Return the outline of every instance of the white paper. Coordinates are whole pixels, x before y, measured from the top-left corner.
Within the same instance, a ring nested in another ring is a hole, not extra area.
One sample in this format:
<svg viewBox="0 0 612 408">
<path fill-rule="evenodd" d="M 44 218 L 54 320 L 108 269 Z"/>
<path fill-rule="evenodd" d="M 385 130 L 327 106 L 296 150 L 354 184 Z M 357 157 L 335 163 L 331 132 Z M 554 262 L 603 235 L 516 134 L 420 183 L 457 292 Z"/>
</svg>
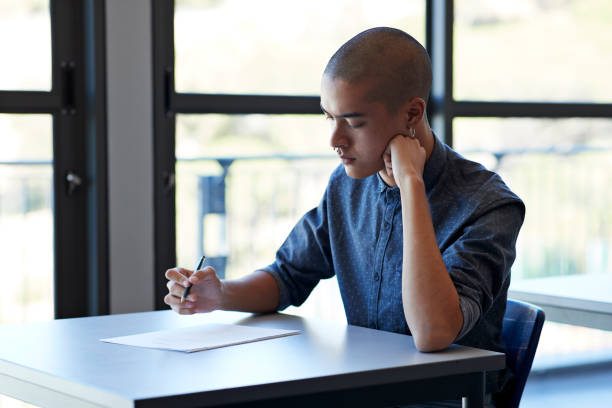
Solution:
<svg viewBox="0 0 612 408">
<path fill-rule="evenodd" d="M 258 327 L 211 323 L 197 326 L 167 330 L 150 332 L 133 335 L 101 339 L 99 341 L 133 346 L 189 352 L 200 351 L 258 341 L 299 334 L 301 331 L 264 328 Z"/>
</svg>

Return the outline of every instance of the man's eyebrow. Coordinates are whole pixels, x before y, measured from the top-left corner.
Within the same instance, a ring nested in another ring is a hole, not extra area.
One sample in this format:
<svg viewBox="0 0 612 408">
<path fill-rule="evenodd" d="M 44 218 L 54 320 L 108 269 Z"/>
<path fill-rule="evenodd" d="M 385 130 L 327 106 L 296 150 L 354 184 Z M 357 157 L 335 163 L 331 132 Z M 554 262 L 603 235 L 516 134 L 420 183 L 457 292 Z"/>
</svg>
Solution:
<svg viewBox="0 0 612 408">
<path fill-rule="evenodd" d="M 362 117 L 366 115 L 365 114 L 357 112 L 351 112 L 339 115 L 338 116 L 338 117 L 345 118 Z M 329 115 L 329 113 L 324 109 L 322 105 L 320 105 L 320 107 L 323 113 Z"/>
</svg>

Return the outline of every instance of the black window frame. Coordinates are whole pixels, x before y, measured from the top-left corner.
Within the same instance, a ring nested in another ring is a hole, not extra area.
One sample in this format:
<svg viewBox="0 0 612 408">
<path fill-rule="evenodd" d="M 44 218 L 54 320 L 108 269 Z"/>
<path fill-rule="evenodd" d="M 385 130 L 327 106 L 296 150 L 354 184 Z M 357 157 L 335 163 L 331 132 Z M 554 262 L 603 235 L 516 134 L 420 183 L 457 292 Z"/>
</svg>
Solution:
<svg viewBox="0 0 612 408">
<path fill-rule="evenodd" d="M 155 309 L 167 309 L 163 299 L 167 292 L 165 279 L 161 271 L 176 265 L 175 187 L 174 183 L 175 165 L 175 114 L 195 113 L 200 114 L 218 113 L 227 114 L 320 114 L 319 96 L 181 93 L 177 93 L 174 84 L 174 0 L 153 0 L 153 73 L 154 105 L 154 178 L 155 290 Z M 499 102 L 455 100 L 453 90 L 454 4 L 454 0 L 426 0 L 426 47 L 431 57 L 434 78 L 428 112 L 431 124 L 438 136 L 449 145 L 453 146 L 453 120 L 460 117 L 541 118 L 603 118 L 612 119 L 612 104 L 590 103 Z"/>
<path fill-rule="evenodd" d="M 0 113 L 17 114 L 51 114 L 53 119 L 53 178 L 52 182 L 54 230 L 54 317 L 61 318 L 109 314 L 107 203 L 105 69 L 105 2 L 97 0 L 50 0 L 51 45 L 52 49 L 52 85 L 50 91 L 0 91 Z M 66 177 L 70 174 L 76 175 L 82 182 L 71 186 Z"/>
</svg>

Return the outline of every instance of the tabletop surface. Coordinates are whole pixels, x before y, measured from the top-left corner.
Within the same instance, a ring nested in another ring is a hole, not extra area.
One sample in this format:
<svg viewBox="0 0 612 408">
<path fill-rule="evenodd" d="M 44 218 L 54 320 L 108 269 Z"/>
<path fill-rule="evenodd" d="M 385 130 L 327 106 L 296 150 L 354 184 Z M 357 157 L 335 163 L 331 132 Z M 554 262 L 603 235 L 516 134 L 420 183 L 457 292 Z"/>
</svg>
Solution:
<svg viewBox="0 0 612 408">
<path fill-rule="evenodd" d="M 584 275 L 576 275 L 552 277 L 518 280 L 512 283 L 509 292 L 509 297 L 522 299 L 529 302 L 547 304 L 564 307 L 612 314 L 612 275 L 606 274 L 588 274 Z"/>
<path fill-rule="evenodd" d="M 228 401 L 241 402 L 248 398 L 235 390 L 256 388 L 270 397 L 287 396 L 294 392 L 318 392 L 364 384 L 371 385 L 479 371 L 496 370 L 504 367 L 505 356 L 499 353 L 455 345 L 441 352 L 421 353 L 416 350 L 411 336 L 281 314 L 254 315 L 235 312 L 217 312 L 182 317 L 171 310 L 139 313 L 58 320 L 48 322 L 0 325 L 0 374 L 9 375 L 35 383 L 48 381 L 47 387 L 63 388 L 72 393 L 99 393 L 98 398 L 115 398 L 122 401 L 135 401 L 203 393 Z M 228 323 L 264 327 L 301 330 L 298 335 L 192 353 L 186 353 L 105 343 L 98 339 L 210 323 Z"/>
</svg>

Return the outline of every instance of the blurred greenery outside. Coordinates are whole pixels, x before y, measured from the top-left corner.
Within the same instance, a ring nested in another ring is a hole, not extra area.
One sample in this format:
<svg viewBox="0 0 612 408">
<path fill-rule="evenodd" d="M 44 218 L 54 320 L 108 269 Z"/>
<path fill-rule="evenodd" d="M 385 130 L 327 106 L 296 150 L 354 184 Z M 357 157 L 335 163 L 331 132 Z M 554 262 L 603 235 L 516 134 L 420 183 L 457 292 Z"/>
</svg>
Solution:
<svg viewBox="0 0 612 408">
<path fill-rule="evenodd" d="M 0 323 L 53 319 L 53 228 L 51 187 L 52 171 L 52 115 L 16 115 L 0 114 L 0 162 L 19 161 L 35 161 L 50 164 L 36 165 L 0 165 L 0 258 L 4 264 L 3 282 L 9 290 L 0 298 Z"/>
<path fill-rule="evenodd" d="M 512 271 L 513 279 L 593 273 L 612 273 L 612 194 L 607 186 L 612 182 L 612 120 L 594 119 L 509 119 L 461 118 L 454 121 L 455 149 L 497 171 L 511 188 L 516 193 L 525 201 L 527 209 L 525 221 L 517 243 L 517 258 Z M 508 153 L 498 163 L 493 154 L 485 152 Z"/>
<path fill-rule="evenodd" d="M 3 57 L 0 73 L 0 90 L 38 90 L 49 91 L 51 87 L 51 33 L 49 13 L 49 0 L 0 0 L 0 39 L 0 53 Z"/>
<path fill-rule="evenodd" d="M 612 103 L 612 81 L 606 80 L 612 70 L 612 3 L 608 0 L 515 0 L 508 2 L 493 0 L 456 0 L 455 4 L 454 47 L 454 98 L 460 100 L 592 102 Z"/>
<path fill-rule="evenodd" d="M 610 190 L 612 170 L 612 119 L 507 119 L 459 118 L 454 121 L 455 149 L 497 171 L 512 189 L 526 202 L 527 216 L 517 244 L 517 258 L 513 268 L 513 279 L 589 273 L 612 273 L 612 198 Z M 197 247 L 197 179 L 202 176 L 222 173 L 215 158 L 282 154 L 322 156 L 309 159 L 235 160 L 227 176 L 227 248 L 215 248 L 229 255 L 228 278 L 240 277 L 273 261 L 276 250 L 302 214 L 319 203 L 330 173 L 338 164 L 328 144 L 329 130 L 322 117 L 309 115 L 177 115 L 177 263 L 191 267 L 202 249 Z M 336 47 L 367 26 L 387 25 L 402 28 L 424 43 L 424 1 L 352 1 L 316 2 L 192 0 L 176 2 L 176 83 L 178 92 L 292 94 L 318 95 L 320 74 Z M 456 4 L 454 93 L 457 99 L 476 100 L 612 102 L 612 41 L 612 2 L 605 0 L 560 0 L 499 2 L 491 0 L 457 0 Z M 0 323 L 51 319 L 53 315 L 53 270 L 52 165 L 0 165 L 0 257 L 4 263 L 3 281 L 9 289 L 0 299 Z M 31 0 L 20 2 L 0 0 L 0 36 L 15 39 L 0 43 L 2 54 L 16 57 L 0 68 L 0 89 L 46 90 L 50 88 L 50 28 L 47 1 Z M 0 161 L 52 161 L 52 118 L 48 115 L 0 115 Z M 322 282 L 302 310 L 314 315 L 342 321 L 344 317 L 334 281 Z M 557 329 L 548 342 L 550 352 L 569 352 L 593 346 L 582 338 L 570 347 L 558 339 L 570 337 L 563 325 L 551 325 Z M 604 347 L 612 345 L 609 334 L 571 326 L 572 333 L 587 333 Z M 207 231 L 206 245 L 214 245 L 215 232 Z M 508 152 L 499 163 L 493 152 Z M 539 348 L 546 350 L 546 333 Z M 208 159 L 191 162 L 181 161 L 200 157 Z"/>
</svg>

